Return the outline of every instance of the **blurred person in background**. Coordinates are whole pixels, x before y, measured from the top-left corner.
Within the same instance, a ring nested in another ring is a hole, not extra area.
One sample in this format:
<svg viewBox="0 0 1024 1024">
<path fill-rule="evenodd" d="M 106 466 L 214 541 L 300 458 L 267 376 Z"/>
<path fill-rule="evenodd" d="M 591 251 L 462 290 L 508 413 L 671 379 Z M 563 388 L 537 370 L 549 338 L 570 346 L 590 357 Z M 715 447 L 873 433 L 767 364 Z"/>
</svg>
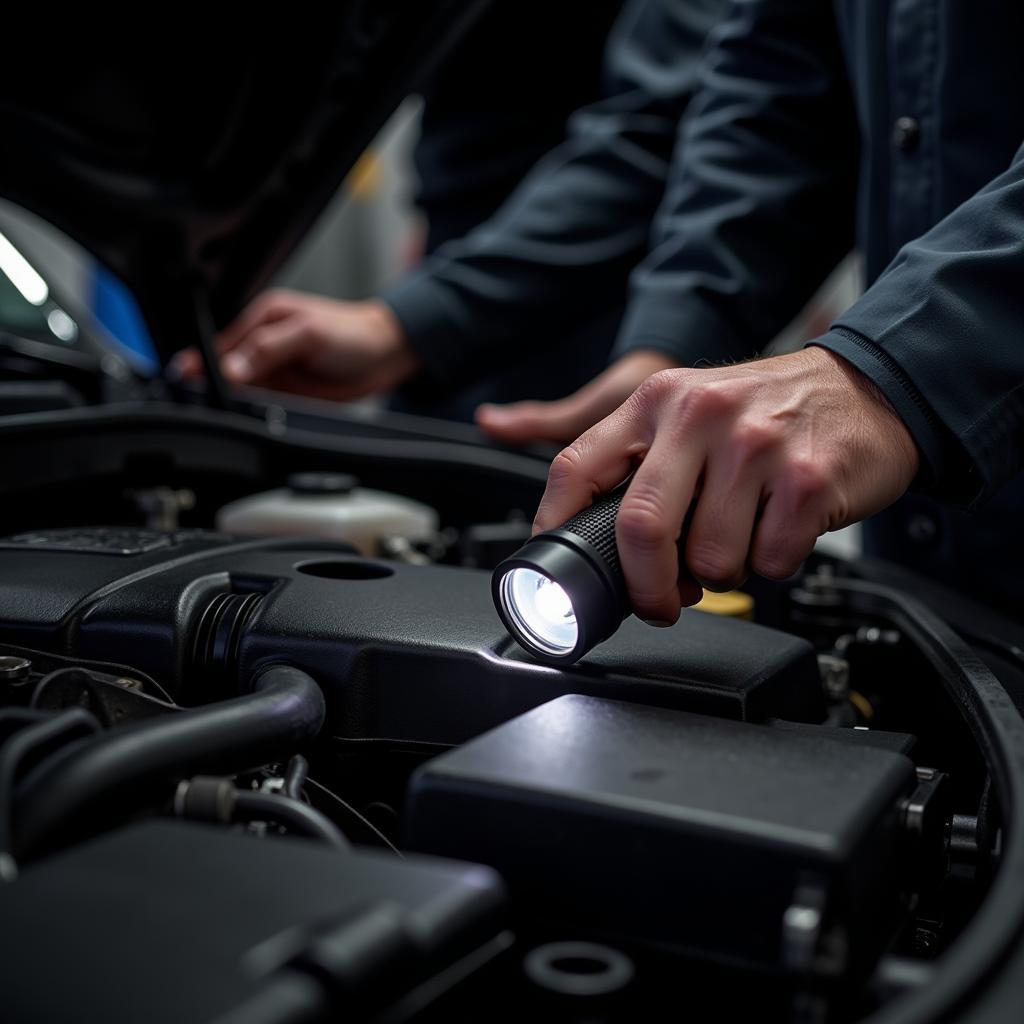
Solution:
<svg viewBox="0 0 1024 1024">
<path fill-rule="evenodd" d="M 279 295 L 257 300 L 221 339 L 225 371 L 237 381 L 297 384 L 281 375 L 305 373 L 312 386 L 347 397 L 411 379 L 476 380 L 517 353 L 620 303 L 629 278 L 629 301 L 608 368 L 565 400 L 480 407 L 477 421 L 505 441 L 573 441 L 555 461 L 536 526 L 554 526 L 639 465 L 622 505 L 616 531 L 633 606 L 646 619 L 670 623 L 696 596 L 693 579 L 714 590 L 736 586 L 750 569 L 776 579 L 795 571 L 820 534 L 868 516 L 867 550 L 927 572 L 1019 616 L 1024 564 L 1024 351 L 1019 281 L 1024 273 L 1024 82 L 1015 43 L 1024 27 L 1024 8 L 1007 0 L 902 0 L 869 5 L 856 0 L 739 0 L 721 5 L 653 0 L 628 5 L 607 47 L 612 87 L 596 123 L 581 112 L 566 143 L 535 168 L 497 215 L 462 241 L 442 247 L 423 269 L 377 301 L 299 317 Z M 754 360 L 854 243 L 863 254 L 869 288 L 824 334 L 793 354 Z M 692 515 L 681 573 L 674 547 L 688 509 Z M 705 55 L 697 59 L 704 32 L 716 21 Z"/>
<path fill-rule="evenodd" d="M 301 293 L 274 291 L 257 298 L 220 336 L 221 361 L 228 380 L 342 401 L 393 390 L 396 408 L 452 418 L 472 419 L 479 404 L 566 396 L 604 370 L 625 309 L 630 272 L 648 250 L 652 225 L 665 189 L 683 114 L 693 94 L 698 56 L 707 33 L 725 7 L 724 0 L 637 0 L 625 4 L 584 2 L 545 5 L 499 0 L 424 89 L 423 131 L 414 158 L 420 181 L 417 199 L 428 224 L 425 262 L 375 301 L 343 302 Z M 188 352 L 178 364 L 186 374 L 199 372 L 198 356 Z"/>
</svg>

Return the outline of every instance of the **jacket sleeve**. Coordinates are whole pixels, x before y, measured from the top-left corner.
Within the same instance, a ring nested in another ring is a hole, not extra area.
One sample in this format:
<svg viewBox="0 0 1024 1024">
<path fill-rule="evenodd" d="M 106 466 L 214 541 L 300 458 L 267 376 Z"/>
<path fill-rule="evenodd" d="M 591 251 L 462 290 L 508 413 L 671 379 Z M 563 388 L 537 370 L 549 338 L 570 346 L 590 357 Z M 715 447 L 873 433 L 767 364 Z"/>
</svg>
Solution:
<svg viewBox="0 0 1024 1024">
<path fill-rule="evenodd" d="M 723 22 L 712 32 L 698 74 L 698 93 L 692 104 L 663 203 L 657 215 L 651 253 L 633 273 L 630 303 L 614 355 L 640 348 L 662 350 L 682 365 L 741 359 L 757 354 L 795 315 L 854 243 L 856 180 L 859 154 L 858 131 L 831 3 L 820 0 L 735 0 Z"/>
<path fill-rule="evenodd" d="M 595 319 L 623 304 L 629 272 L 646 251 L 653 216 L 662 197 L 680 120 L 692 96 L 699 53 L 705 37 L 725 5 L 723 0 L 632 0 L 618 19 L 606 46 L 606 98 L 572 115 L 566 141 L 540 161 L 494 217 L 462 239 L 442 246 L 423 266 L 383 295 L 430 374 L 452 382 L 476 377 L 509 361 L 508 346 L 514 342 L 521 353 L 551 337 L 552 332 Z M 528 74 L 529 54 L 524 54 L 523 74 Z M 535 329 L 543 317 L 544 331 Z"/>
<path fill-rule="evenodd" d="M 949 501 L 970 506 L 983 501 L 1024 468 L 1024 147 L 1020 148 L 1008 169 L 922 236 L 906 245 L 861 299 L 839 318 L 828 334 L 812 342 L 832 350 L 860 369 L 882 390 L 912 434 L 927 464 L 923 483 Z"/>
</svg>

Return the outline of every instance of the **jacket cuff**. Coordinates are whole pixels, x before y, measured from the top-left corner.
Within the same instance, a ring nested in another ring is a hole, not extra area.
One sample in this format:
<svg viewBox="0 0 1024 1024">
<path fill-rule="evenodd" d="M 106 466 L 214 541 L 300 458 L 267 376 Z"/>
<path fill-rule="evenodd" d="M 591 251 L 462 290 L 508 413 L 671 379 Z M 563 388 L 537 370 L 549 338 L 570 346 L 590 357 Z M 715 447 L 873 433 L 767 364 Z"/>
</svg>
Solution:
<svg viewBox="0 0 1024 1024">
<path fill-rule="evenodd" d="M 386 304 L 399 322 L 408 343 L 419 359 L 424 372 L 432 378 L 447 381 L 466 376 L 467 366 L 475 353 L 477 338 L 461 329 L 459 304 L 451 300 L 443 287 L 425 271 L 414 271 L 377 297 Z"/>
<path fill-rule="evenodd" d="M 680 366 L 694 367 L 716 365 L 750 358 L 757 354 L 755 350 L 745 351 L 732 326 L 707 304 L 685 296 L 676 296 L 664 299 L 635 298 L 629 305 L 610 359 L 615 360 L 630 352 L 638 350 L 654 350 L 666 354 Z"/>
<path fill-rule="evenodd" d="M 870 339 L 845 327 L 833 327 L 827 334 L 807 342 L 804 347 L 817 346 L 828 349 L 852 365 L 869 379 L 886 398 L 911 435 L 921 455 L 921 468 L 913 486 L 917 489 L 932 492 L 948 500 L 967 507 L 975 504 L 981 495 L 981 483 L 977 472 L 957 438 L 942 423 L 910 377 L 893 356 Z"/>
</svg>

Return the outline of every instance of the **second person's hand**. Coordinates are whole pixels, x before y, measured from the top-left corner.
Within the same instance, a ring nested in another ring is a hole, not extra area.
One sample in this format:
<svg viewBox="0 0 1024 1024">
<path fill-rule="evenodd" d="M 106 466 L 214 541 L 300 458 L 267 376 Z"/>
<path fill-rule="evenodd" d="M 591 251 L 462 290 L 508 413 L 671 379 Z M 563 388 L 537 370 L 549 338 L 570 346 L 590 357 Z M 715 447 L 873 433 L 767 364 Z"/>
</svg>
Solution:
<svg viewBox="0 0 1024 1024">
<path fill-rule="evenodd" d="M 418 370 L 418 359 L 407 342 L 399 323 L 386 305 L 375 301 L 343 302 L 287 290 L 273 290 L 258 297 L 218 336 L 217 352 L 223 374 L 229 382 L 328 399 L 346 401 L 393 388 Z M 203 372 L 199 353 L 192 349 L 181 352 L 172 365 L 182 377 L 195 377 Z"/>
<path fill-rule="evenodd" d="M 522 401 L 505 405 L 485 404 L 477 408 L 476 419 L 478 426 L 494 439 L 513 444 L 546 441 L 564 443 L 572 440 L 617 408 L 649 375 L 676 365 L 668 356 L 653 350 L 631 352 L 622 357 L 587 384 L 568 397 L 553 401 Z"/>
</svg>

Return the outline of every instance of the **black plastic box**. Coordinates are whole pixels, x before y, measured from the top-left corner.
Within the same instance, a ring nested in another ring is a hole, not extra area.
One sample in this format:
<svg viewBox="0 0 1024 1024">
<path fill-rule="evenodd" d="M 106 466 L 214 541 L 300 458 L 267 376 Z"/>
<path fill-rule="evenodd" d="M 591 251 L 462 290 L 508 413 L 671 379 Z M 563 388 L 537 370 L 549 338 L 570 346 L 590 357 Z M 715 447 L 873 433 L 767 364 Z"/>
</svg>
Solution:
<svg viewBox="0 0 1024 1024">
<path fill-rule="evenodd" d="M 882 908 L 893 903 L 898 888 L 900 802 L 915 786 L 914 764 L 902 753 L 835 740 L 824 727 L 818 735 L 569 694 L 552 701 L 424 765 L 411 781 L 406 820 L 408 847 L 494 865 L 508 881 L 516 905 L 536 916 L 607 935 L 666 943 L 704 956 L 789 972 L 798 954 L 783 940 L 787 911 L 804 907 L 820 915 L 822 938 L 827 930 L 869 961 L 887 936 L 892 922 Z"/>
<path fill-rule="evenodd" d="M 502 882 L 488 868 L 370 851 L 342 853 L 306 839 L 254 839 L 209 826 L 154 821 L 125 829 L 56 856 L 0 888 L 0 1018 L 7 1024 L 81 1020 L 159 1024 L 255 1024 L 330 1019 L 360 1020 L 399 999 L 412 986 L 486 946 L 500 933 L 503 901 Z"/>
</svg>

